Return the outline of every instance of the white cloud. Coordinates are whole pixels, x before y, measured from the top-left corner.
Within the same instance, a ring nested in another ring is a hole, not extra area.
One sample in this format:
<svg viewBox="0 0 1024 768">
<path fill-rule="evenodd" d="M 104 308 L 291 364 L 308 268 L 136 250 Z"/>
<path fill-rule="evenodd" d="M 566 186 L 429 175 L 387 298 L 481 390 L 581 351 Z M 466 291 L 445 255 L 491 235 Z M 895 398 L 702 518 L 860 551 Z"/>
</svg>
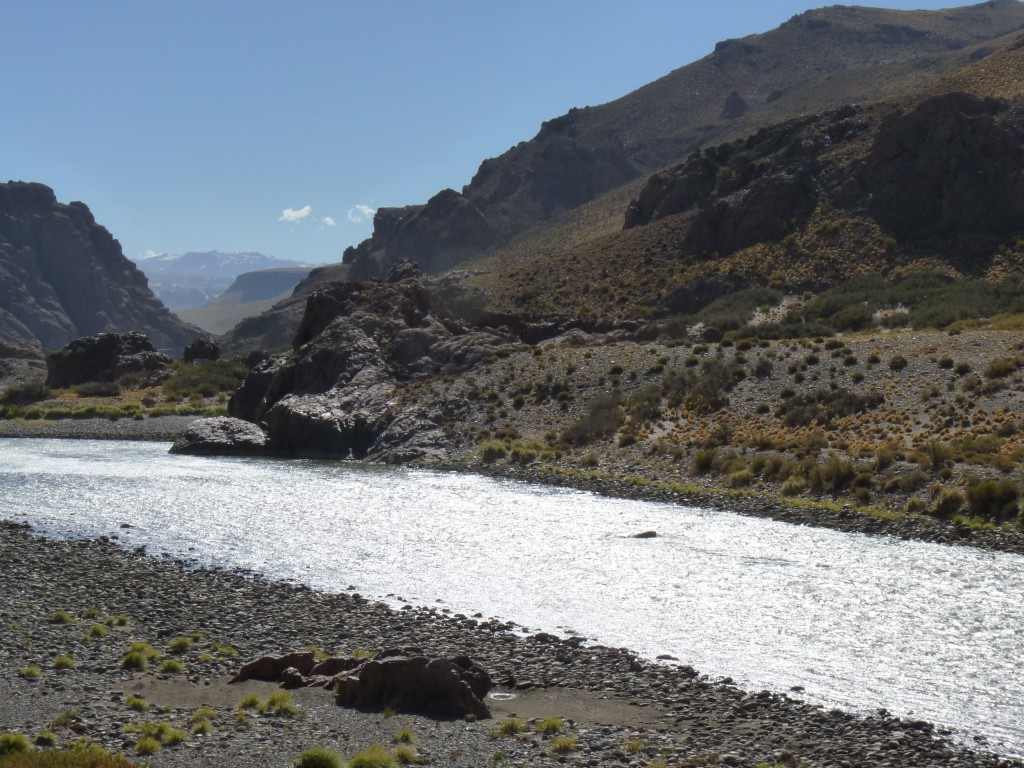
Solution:
<svg viewBox="0 0 1024 768">
<path fill-rule="evenodd" d="M 354 223 L 362 223 L 372 218 L 377 210 L 365 204 L 357 204 L 347 211 L 347 218 Z"/>
<path fill-rule="evenodd" d="M 312 211 L 312 207 L 308 205 L 300 209 L 296 210 L 289 208 L 284 210 L 278 220 L 283 222 L 294 223 L 299 222 L 308 217 Z"/>
<path fill-rule="evenodd" d="M 335 219 L 329 216 L 326 216 L 321 219 L 321 223 L 325 226 L 330 227 L 336 227 L 337 225 Z"/>
</svg>

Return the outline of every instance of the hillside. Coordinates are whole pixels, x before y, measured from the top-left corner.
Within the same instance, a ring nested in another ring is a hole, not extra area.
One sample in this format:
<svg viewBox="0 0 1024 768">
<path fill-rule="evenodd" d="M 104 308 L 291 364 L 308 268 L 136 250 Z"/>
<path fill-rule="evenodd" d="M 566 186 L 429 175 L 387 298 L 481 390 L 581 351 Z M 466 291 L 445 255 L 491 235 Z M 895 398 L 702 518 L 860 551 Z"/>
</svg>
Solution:
<svg viewBox="0 0 1024 768">
<path fill-rule="evenodd" d="M 181 310 L 179 314 L 185 320 L 215 334 L 224 333 L 246 318 L 258 316 L 289 296 L 296 285 L 308 275 L 310 270 L 306 268 L 281 268 L 243 273 L 237 276 L 226 290 L 201 307 Z"/>
<path fill-rule="evenodd" d="M 1014 0 L 1001 0 L 945 11 L 903 11 L 835 6 L 800 14 L 771 32 L 719 43 L 711 54 L 609 104 L 578 109 L 544 123 L 536 137 L 483 164 L 462 193 L 444 189 L 424 204 L 378 211 L 372 237 L 344 254 L 354 279 L 383 275 L 391 265 L 406 257 L 415 260 L 428 272 L 441 272 L 509 244 L 527 229 L 540 229 L 584 204 L 686 156 L 696 148 L 748 135 L 767 125 L 851 103 L 862 103 L 897 97 L 922 88 L 990 53 L 996 39 L 1024 25 L 1024 5 Z"/>
<path fill-rule="evenodd" d="M 156 346 L 177 351 L 200 334 L 200 330 L 179 320 L 149 290 L 145 276 L 123 255 L 120 245 L 105 228 L 97 224 L 87 206 L 80 202 L 58 203 L 52 189 L 41 184 L 11 181 L 0 185 L 0 341 L 37 343 L 48 349 L 63 346 L 77 337 L 111 331 L 139 330 L 147 334 Z"/>
</svg>

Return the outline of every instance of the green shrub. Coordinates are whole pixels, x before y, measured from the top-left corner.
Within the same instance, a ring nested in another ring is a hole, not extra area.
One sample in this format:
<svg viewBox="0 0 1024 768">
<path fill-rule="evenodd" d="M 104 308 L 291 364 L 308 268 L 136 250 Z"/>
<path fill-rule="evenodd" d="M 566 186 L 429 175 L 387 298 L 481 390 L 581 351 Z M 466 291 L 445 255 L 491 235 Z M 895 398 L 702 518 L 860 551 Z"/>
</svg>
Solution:
<svg viewBox="0 0 1024 768">
<path fill-rule="evenodd" d="M 72 391 L 79 397 L 114 397 L 121 394 L 121 388 L 116 382 L 104 382 L 96 381 L 78 384 L 72 387 Z"/>
<path fill-rule="evenodd" d="M 317 747 L 313 747 L 302 753 L 292 764 L 292 768 L 345 768 L 345 763 L 341 755 L 325 748 Z"/>
<path fill-rule="evenodd" d="M 513 736 L 526 731 L 528 727 L 525 721 L 516 717 L 508 717 L 487 734 L 492 738 L 497 738 Z"/>
<path fill-rule="evenodd" d="M 48 731 L 42 731 L 35 736 L 34 742 L 36 746 L 47 748 L 52 748 L 57 746 L 59 740 L 56 734 Z"/>
<path fill-rule="evenodd" d="M 353 757 L 349 763 L 349 768 L 398 768 L 399 764 L 396 757 L 393 755 L 382 746 L 374 744 L 368 747 L 364 750 Z"/>
<path fill-rule="evenodd" d="M 566 429 L 561 436 L 563 442 L 579 445 L 584 445 L 600 437 L 604 437 L 614 433 L 621 427 L 625 419 L 624 412 L 621 406 L 621 395 L 613 394 L 593 398 L 589 403 L 587 413 Z"/>
<path fill-rule="evenodd" d="M 556 738 L 551 741 L 550 749 L 555 754 L 564 754 L 572 751 L 576 749 L 579 739 L 575 736 L 562 736 Z"/>
<path fill-rule="evenodd" d="M 74 623 L 75 619 L 67 610 L 58 610 L 51 615 L 48 621 L 52 624 L 67 624 Z"/>
<path fill-rule="evenodd" d="M 134 711 L 143 712 L 149 708 L 148 702 L 142 697 L 131 695 L 126 698 L 125 705 L 130 709 Z"/>
<path fill-rule="evenodd" d="M 503 458 L 507 455 L 507 449 L 504 443 L 497 441 L 487 441 L 481 445 L 480 452 L 480 457 L 483 462 L 487 463 L 491 463 Z"/>
<path fill-rule="evenodd" d="M 185 669 L 184 665 L 179 661 L 175 659 L 170 659 L 163 662 L 161 666 L 161 672 L 168 674 L 180 674 L 184 673 Z"/>
<path fill-rule="evenodd" d="M 168 649 L 171 653 L 180 654 L 190 651 L 193 647 L 193 642 L 191 638 L 186 636 L 182 636 L 175 639 L 168 645 Z"/>
<path fill-rule="evenodd" d="M 52 395 L 43 378 L 29 380 L 19 385 L 9 387 L 0 394 L 0 403 L 7 405 L 25 405 L 47 399 Z"/>
<path fill-rule="evenodd" d="M 135 753 L 140 756 L 149 756 L 154 754 L 160 750 L 162 745 L 157 739 L 147 736 L 143 736 L 136 742 Z"/>
<path fill-rule="evenodd" d="M 248 368 L 242 361 L 226 358 L 218 360 L 205 360 L 187 364 L 179 361 L 173 365 L 174 372 L 163 384 L 164 393 L 181 398 L 197 394 L 208 397 L 213 396 L 221 392 L 233 392 L 249 372 Z"/>
<path fill-rule="evenodd" d="M 61 654 L 54 658 L 53 666 L 56 670 L 72 670 L 76 668 L 76 664 L 71 656 L 65 654 Z"/>
<path fill-rule="evenodd" d="M 403 728 L 396 734 L 393 740 L 396 743 L 410 744 L 411 745 L 417 743 L 417 738 L 414 732 L 409 728 Z"/>
<path fill-rule="evenodd" d="M 407 745 L 403 745 L 396 748 L 394 752 L 394 756 L 400 764 L 405 765 L 419 764 L 423 761 L 423 757 L 418 753 L 414 747 Z"/>
<path fill-rule="evenodd" d="M 535 728 L 537 732 L 543 735 L 552 735 L 561 732 L 564 728 L 564 721 L 559 717 L 551 717 L 540 721 L 536 724 Z"/>
<path fill-rule="evenodd" d="M 1002 378 L 1013 373 L 1020 367 L 1017 358 L 1011 358 L 1003 357 L 994 359 L 987 364 L 983 371 L 984 378 L 993 379 Z"/>
<path fill-rule="evenodd" d="M 301 717 L 303 713 L 294 705 L 291 694 L 286 691 L 274 691 L 258 709 L 261 713 L 266 714 L 283 717 Z"/>
<path fill-rule="evenodd" d="M 976 480 L 969 483 L 966 494 L 968 504 L 971 514 L 989 521 L 997 523 L 1010 522 L 1017 520 L 1020 514 L 1020 491 L 1016 483 L 1007 479 L 999 480 Z"/>
<path fill-rule="evenodd" d="M 25 679 L 33 680 L 37 679 L 41 676 L 42 672 L 41 668 L 36 665 L 30 665 L 18 671 L 19 676 Z"/>
<path fill-rule="evenodd" d="M 30 752 L 33 748 L 31 743 L 27 736 L 19 733 L 7 732 L 0 735 L 0 757 L 11 754 L 16 754 Z"/>
</svg>

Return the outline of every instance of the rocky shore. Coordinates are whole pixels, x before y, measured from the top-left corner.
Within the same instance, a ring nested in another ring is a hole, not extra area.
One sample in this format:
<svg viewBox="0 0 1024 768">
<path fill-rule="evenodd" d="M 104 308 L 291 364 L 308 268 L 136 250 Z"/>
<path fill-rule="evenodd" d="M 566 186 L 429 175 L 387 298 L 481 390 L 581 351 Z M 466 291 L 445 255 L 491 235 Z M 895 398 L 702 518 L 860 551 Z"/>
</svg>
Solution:
<svg viewBox="0 0 1024 768">
<path fill-rule="evenodd" d="M 407 606 L 397 610 L 350 593 L 327 594 L 242 573 L 189 569 L 184 563 L 124 550 L 111 541 L 50 541 L 12 523 L 0 524 L 0 592 L 0 676 L 5 681 L 0 703 L 0 729 L 33 736 L 49 730 L 63 745 L 84 737 L 114 750 L 134 752 L 144 723 L 164 723 L 183 732 L 184 743 L 165 747 L 147 759 L 154 766 L 285 765 L 310 746 L 319 745 L 350 755 L 374 742 L 390 746 L 403 728 L 414 732 L 417 752 L 432 765 L 595 766 L 703 765 L 900 766 L 1018 766 L 1022 763 L 968 750 L 925 722 L 901 720 L 882 712 L 867 718 L 805 704 L 785 693 L 740 690 L 729 679 L 711 680 L 686 665 L 647 662 L 626 650 L 586 645 L 581 638 L 529 635 L 500 620 Z M 510 700 L 488 699 L 494 720 L 439 721 L 413 715 L 345 709 L 320 688 L 293 691 L 296 716 L 238 714 L 238 704 L 248 694 L 264 698 L 276 689 L 269 683 L 226 684 L 245 659 L 312 646 L 347 655 L 412 645 L 438 656 L 467 655 L 485 667 Z M 496 736 L 494 729 L 512 712 L 524 719 L 562 717 L 569 750 L 555 754 L 552 739 L 531 729 L 519 735 Z M 133 643 L 149 643 L 159 655 L 147 670 L 123 669 L 123 659 Z M 191 733 L 198 709 L 205 706 L 207 727 Z M 161 671 L 163 660 L 179 661 L 182 671 Z"/>
</svg>

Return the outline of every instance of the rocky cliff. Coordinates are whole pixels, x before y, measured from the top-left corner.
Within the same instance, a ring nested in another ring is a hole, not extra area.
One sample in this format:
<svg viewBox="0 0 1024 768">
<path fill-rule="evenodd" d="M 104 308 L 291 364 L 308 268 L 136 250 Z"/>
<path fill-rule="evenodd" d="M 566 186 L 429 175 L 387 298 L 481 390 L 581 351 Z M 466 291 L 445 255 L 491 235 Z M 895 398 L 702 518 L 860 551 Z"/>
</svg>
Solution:
<svg viewBox="0 0 1024 768">
<path fill-rule="evenodd" d="M 87 206 L 80 202 L 60 204 L 51 189 L 38 183 L 10 182 L 0 185 L 0 340 L 16 342 L 37 342 L 46 348 L 58 348 L 79 337 L 105 332 L 142 331 L 159 347 L 178 350 L 198 335 L 199 330 L 180 321 L 149 290 L 145 276 L 123 255 L 120 245 L 105 228 L 97 224 Z"/>
<path fill-rule="evenodd" d="M 698 147 L 752 133 L 764 125 L 854 102 L 876 101 L 914 89 L 991 52 L 989 42 L 1024 25 L 1024 4 L 1011 0 L 996 0 L 975 6 L 932 12 L 907 12 L 835 6 L 801 14 L 772 32 L 719 43 L 711 54 L 613 102 L 597 107 L 578 109 L 544 123 L 537 136 L 484 163 L 463 191 L 444 190 L 422 205 L 378 210 L 372 237 L 344 254 L 354 279 L 384 275 L 392 264 L 405 257 L 418 261 L 428 273 L 440 272 L 473 258 L 604 193 L 680 159 Z M 762 189 L 768 199 L 774 191 Z"/>
<path fill-rule="evenodd" d="M 726 256 L 754 244 L 776 241 L 805 228 L 812 213 L 827 209 L 835 222 L 839 213 L 871 221 L 897 244 L 909 246 L 936 239 L 964 243 L 970 240 L 975 250 L 984 251 L 1024 228 L 1024 102 L 985 100 L 963 93 L 950 93 L 930 98 L 908 110 L 866 111 L 850 106 L 825 114 L 802 118 L 763 130 L 744 141 L 716 146 L 693 154 L 685 163 L 652 176 L 625 213 L 625 229 L 683 214 L 687 216 L 680 250 L 703 258 Z M 865 145 L 863 153 L 843 151 Z"/>
</svg>

